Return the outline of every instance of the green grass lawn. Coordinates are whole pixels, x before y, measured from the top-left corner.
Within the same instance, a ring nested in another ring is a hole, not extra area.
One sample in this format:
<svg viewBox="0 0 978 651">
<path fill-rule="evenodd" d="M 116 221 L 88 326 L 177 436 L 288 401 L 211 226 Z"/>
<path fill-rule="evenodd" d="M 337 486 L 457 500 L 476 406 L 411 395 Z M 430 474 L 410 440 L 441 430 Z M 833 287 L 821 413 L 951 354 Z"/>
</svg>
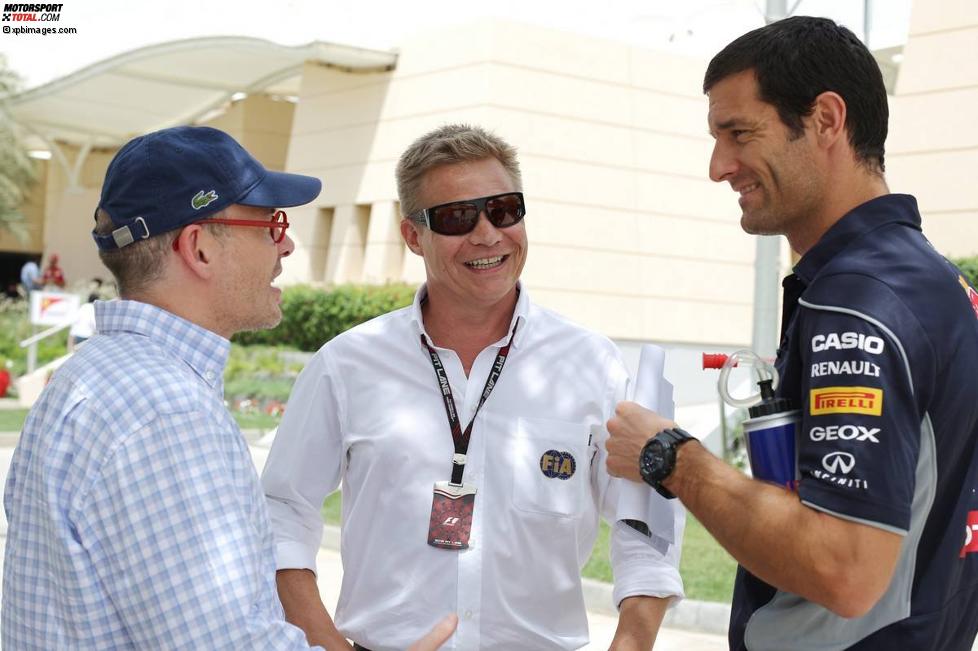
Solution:
<svg viewBox="0 0 978 651">
<path fill-rule="evenodd" d="M 28 412 L 28 409 L 0 409 L 0 432 L 19 432 L 22 428 Z"/>
<path fill-rule="evenodd" d="M 278 426 L 281 416 L 274 416 L 259 412 L 250 412 L 246 413 L 234 411 L 232 413 L 238 425 L 242 429 L 249 429 L 270 430 Z"/>
<path fill-rule="evenodd" d="M 731 599 L 736 563 L 719 545 L 696 519 L 689 514 L 687 519 L 680 570 L 685 586 L 686 596 L 691 599 L 729 603 Z M 608 582 L 613 581 L 609 557 L 610 528 L 603 520 L 591 557 L 582 572 L 582 576 Z M 323 504 L 322 513 L 325 522 L 336 525 L 340 524 L 340 493 L 336 492 L 328 497 Z"/>
</svg>

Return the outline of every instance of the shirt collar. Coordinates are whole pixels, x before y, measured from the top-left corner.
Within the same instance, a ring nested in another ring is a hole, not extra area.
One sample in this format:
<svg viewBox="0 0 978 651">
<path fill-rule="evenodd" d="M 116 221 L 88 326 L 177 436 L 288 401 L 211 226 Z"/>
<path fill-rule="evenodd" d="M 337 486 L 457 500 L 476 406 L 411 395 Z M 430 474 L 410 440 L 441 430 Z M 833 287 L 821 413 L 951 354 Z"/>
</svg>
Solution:
<svg viewBox="0 0 978 651">
<path fill-rule="evenodd" d="M 230 342 L 217 334 L 154 305 L 130 300 L 96 301 L 95 307 L 97 330 L 98 334 L 126 333 L 144 336 L 187 364 L 212 388 L 221 388 L 223 380 L 223 373 L 230 350 Z"/>
<path fill-rule="evenodd" d="M 493 345 L 501 347 L 507 343 L 514 327 L 518 325 L 517 331 L 513 339 L 513 347 L 517 349 L 524 338 L 528 326 L 527 322 L 530 304 L 528 293 L 519 280 L 516 285 L 518 292 L 518 299 L 510 325 L 506 335 Z M 430 338 L 424 326 L 422 314 L 422 304 L 427 296 L 427 284 L 425 283 L 418 288 L 411 309 L 411 320 L 418 334 L 423 334 L 430 342 Z"/>
<path fill-rule="evenodd" d="M 826 231 L 818 241 L 801 259 L 794 268 L 794 272 L 806 285 L 810 285 L 821 269 L 855 240 L 881 227 L 891 224 L 901 224 L 921 231 L 921 221 L 915 197 L 903 194 L 889 194 L 868 201 L 851 210 Z"/>
</svg>

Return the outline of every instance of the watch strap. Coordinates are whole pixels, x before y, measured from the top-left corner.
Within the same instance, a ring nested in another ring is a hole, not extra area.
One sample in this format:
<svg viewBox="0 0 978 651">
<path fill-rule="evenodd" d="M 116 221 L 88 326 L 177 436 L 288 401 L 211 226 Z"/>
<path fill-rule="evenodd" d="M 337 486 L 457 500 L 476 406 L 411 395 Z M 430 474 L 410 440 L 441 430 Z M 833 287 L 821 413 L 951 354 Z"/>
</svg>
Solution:
<svg viewBox="0 0 978 651">
<path fill-rule="evenodd" d="M 652 436 L 643 448 L 640 463 L 640 468 L 643 479 L 666 499 L 674 499 L 675 495 L 661 484 L 663 480 L 669 477 L 674 470 L 677 450 L 683 444 L 695 438 L 686 431 L 677 427 L 663 430 Z M 654 443 L 662 449 L 665 455 L 669 460 L 668 467 L 656 469 L 648 468 L 646 462 L 646 450 Z"/>
</svg>

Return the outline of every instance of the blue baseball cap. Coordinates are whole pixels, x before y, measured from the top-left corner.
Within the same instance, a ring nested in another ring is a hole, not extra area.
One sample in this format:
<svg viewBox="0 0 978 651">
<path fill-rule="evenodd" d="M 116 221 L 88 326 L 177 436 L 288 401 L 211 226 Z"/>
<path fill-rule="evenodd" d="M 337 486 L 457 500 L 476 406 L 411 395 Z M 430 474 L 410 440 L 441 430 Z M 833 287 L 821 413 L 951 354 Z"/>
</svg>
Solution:
<svg viewBox="0 0 978 651">
<path fill-rule="evenodd" d="M 133 139 L 121 148 L 108 166 L 98 207 L 107 213 L 116 228 L 107 235 L 92 234 L 99 249 L 106 250 L 121 248 L 135 241 L 158 235 L 207 218 L 233 204 L 273 208 L 283 208 L 307 204 L 318 196 L 322 187 L 321 180 L 309 176 L 269 171 L 228 134 L 210 127 L 181 126 L 158 131 Z"/>
</svg>

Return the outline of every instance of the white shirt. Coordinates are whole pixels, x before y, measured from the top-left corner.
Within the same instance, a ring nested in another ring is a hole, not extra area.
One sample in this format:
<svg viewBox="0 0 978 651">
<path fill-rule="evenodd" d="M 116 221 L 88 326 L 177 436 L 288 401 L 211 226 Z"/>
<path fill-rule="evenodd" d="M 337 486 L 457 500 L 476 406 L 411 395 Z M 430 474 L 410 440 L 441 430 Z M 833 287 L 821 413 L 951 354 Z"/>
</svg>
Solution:
<svg viewBox="0 0 978 651">
<path fill-rule="evenodd" d="M 449 480 L 454 446 L 431 359 L 419 336 L 424 332 L 420 306 L 421 287 L 412 306 L 381 316 L 339 335 L 319 350 L 298 378 L 262 477 L 275 536 L 278 568 L 314 568 L 322 531 L 321 504 L 342 483 L 342 534 L 343 584 L 334 619 L 342 634 L 375 651 L 404 649 L 450 611 L 461 619 L 447 650 L 577 649 L 589 642 L 580 573 L 593 548 L 600 513 L 613 522 L 620 480 L 608 476 L 605 463 L 606 422 L 625 393 L 629 378 L 614 343 L 531 303 L 523 289 L 513 318 L 520 323 L 502 374 L 475 421 L 463 481 L 477 488 L 469 549 L 453 552 L 426 544 L 434 481 Z M 633 595 L 683 596 L 676 544 L 663 556 L 621 524 L 611 533 L 615 603 Z M 454 350 L 436 348 L 447 373 L 463 429 L 471 418 L 499 349 L 507 343 L 509 334 L 477 355 L 468 379 Z M 572 454 L 576 471 L 567 479 L 545 476 L 540 461 L 548 449 Z"/>
<path fill-rule="evenodd" d="M 90 338 L 96 333 L 96 324 L 94 303 L 88 302 L 81 305 L 78 310 L 75 320 L 69 330 L 69 336 L 76 337 Z"/>
</svg>

